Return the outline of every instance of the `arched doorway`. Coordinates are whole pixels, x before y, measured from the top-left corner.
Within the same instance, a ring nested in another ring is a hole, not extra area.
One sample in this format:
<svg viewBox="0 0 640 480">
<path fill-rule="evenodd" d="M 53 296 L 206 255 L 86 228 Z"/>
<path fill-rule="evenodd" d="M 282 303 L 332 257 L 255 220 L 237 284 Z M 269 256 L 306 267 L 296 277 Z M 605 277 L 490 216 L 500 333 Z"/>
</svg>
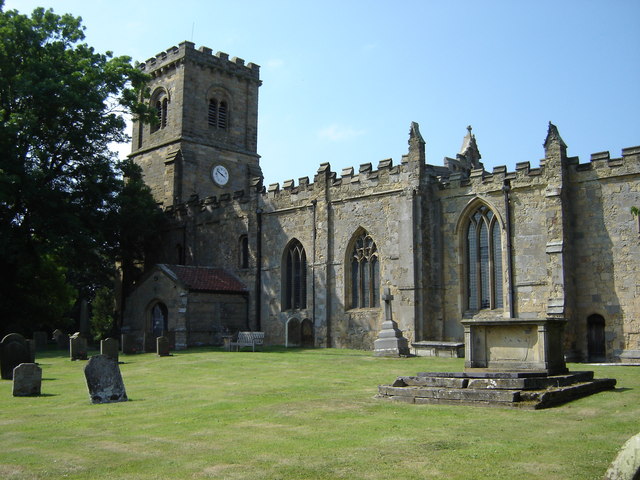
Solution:
<svg viewBox="0 0 640 480">
<path fill-rule="evenodd" d="M 304 319 L 301 324 L 301 339 L 300 344 L 304 347 L 314 347 L 314 336 L 313 323 L 308 319 Z"/>
<path fill-rule="evenodd" d="M 601 315 L 593 314 L 587 318 L 587 339 L 588 361 L 591 362 L 600 362 L 606 360 L 605 323 L 605 319 Z"/>
<path fill-rule="evenodd" d="M 298 318 L 290 318 L 287 323 L 287 330 L 286 347 L 295 347 L 300 346 L 301 342 L 301 324 Z"/>
<path fill-rule="evenodd" d="M 168 330 L 168 311 L 166 305 L 161 302 L 157 302 L 151 310 L 151 317 L 150 321 L 151 331 L 154 337 L 159 337 L 165 335 Z"/>
</svg>

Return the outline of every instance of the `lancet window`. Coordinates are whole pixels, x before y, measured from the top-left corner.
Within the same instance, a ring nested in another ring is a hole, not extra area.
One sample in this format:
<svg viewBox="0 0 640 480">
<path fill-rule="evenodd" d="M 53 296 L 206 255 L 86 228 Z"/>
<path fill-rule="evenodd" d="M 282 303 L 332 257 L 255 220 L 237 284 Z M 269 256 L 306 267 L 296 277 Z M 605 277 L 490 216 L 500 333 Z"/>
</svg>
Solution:
<svg viewBox="0 0 640 480">
<path fill-rule="evenodd" d="M 366 232 L 361 232 L 356 238 L 353 244 L 350 257 L 350 297 L 351 308 L 370 308 L 379 306 L 379 263 L 377 247 L 371 236 Z"/>
<path fill-rule="evenodd" d="M 284 273 L 283 280 L 283 309 L 286 310 L 306 308 L 306 301 L 307 293 L 306 288 L 307 278 L 307 264 L 305 251 L 302 245 L 298 240 L 294 239 L 289 244 L 285 252 L 283 266 Z"/>
<path fill-rule="evenodd" d="M 500 226 L 493 212 L 487 206 L 481 205 L 469 218 L 466 240 L 467 294 L 467 305 L 469 310 L 494 309 L 503 307 L 503 282 L 501 232 Z"/>
</svg>

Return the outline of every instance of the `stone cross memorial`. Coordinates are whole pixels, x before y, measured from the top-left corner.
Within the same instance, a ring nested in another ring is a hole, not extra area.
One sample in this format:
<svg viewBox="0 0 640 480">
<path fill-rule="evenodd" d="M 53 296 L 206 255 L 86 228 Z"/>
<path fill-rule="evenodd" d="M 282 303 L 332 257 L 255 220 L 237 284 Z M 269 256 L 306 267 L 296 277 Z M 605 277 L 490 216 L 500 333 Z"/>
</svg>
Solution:
<svg viewBox="0 0 640 480">
<path fill-rule="evenodd" d="M 36 363 L 22 363 L 13 369 L 13 396 L 37 396 L 41 394 L 42 370 Z"/>
<path fill-rule="evenodd" d="M 85 367 L 84 371 L 90 398 L 92 403 L 96 404 L 122 402 L 128 400 L 118 363 L 111 359 L 105 355 L 97 355 L 91 357 Z"/>
<path fill-rule="evenodd" d="M 374 343 L 374 356 L 398 356 L 409 355 L 408 341 L 403 336 L 392 316 L 392 307 L 391 302 L 394 298 L 388 287 L 386 287 L 382 298 L 385 304 L 385 319 L 378 337 Z"/>
</svg>

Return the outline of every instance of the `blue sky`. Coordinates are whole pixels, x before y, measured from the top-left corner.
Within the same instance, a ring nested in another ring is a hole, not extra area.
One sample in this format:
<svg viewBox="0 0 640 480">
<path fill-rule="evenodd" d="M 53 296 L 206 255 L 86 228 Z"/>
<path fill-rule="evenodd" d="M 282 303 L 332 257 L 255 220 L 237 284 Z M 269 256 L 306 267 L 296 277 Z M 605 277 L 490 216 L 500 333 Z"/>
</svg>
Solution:
<svg viewBox="0 0 640 480">
<path fill-rule="evenodd" d="M 529 161 L 535 167 L 544 155 L 542 146 L 549 121 L 557 125 L 571 156 L 579 156 L 581 162 L 588 162 L 591 153 L 609 150 L 617 158 L 622 148 L 640 144 L 640 0 L 484 0 L 403 0 L 323 0 L 144 1 L 100 0 L 5 0 L 5 10 L 14 8 L 27 14 L 36 6 L 52 7 L 56 13 L 70 13 L 83 18 L 88 43 L 100 51 L 109 50 L 142 61 L 186 39 L 261 66 L 258 148 L 266 184 L 307 176 L 312 179 L 320 163 L 329 162 L 338 174 L 346 167 L 392 158 L 396 164 L 406 151 L 410 122 L 418 121 L 426 146 L 428 164 L 442 165 L 443 156 L 456 156 L 468 125 L 472 125 L 486 170 L 502 164 L 513 170 L 517 162 Z"/>
</svg>

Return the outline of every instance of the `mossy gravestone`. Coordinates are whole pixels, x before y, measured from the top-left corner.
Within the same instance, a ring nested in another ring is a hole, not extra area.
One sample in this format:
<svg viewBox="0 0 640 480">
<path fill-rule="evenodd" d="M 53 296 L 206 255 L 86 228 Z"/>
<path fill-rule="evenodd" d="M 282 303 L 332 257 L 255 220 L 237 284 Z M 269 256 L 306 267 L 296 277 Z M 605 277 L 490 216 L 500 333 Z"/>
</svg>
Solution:
<svg viewBox="0 0 640 480">
<path fill-rule="evenodd" d="M 128 400 L 118 363 L 105 355 L 97 355 L 91 357 L 84 369 L 89 394 L 92 404 L 123 402 Z"/>
<path fill-rule="evenodd" d="M 13 380 L 13 372 L 14 368 L 22 363 L 32 363 L 32 360 L 29 346 L 26 340 L 22 335 L 16 333 L 12 333 L 5 336 L 0 343 L 0 369 L 2 379 Z"/>
</svg>

